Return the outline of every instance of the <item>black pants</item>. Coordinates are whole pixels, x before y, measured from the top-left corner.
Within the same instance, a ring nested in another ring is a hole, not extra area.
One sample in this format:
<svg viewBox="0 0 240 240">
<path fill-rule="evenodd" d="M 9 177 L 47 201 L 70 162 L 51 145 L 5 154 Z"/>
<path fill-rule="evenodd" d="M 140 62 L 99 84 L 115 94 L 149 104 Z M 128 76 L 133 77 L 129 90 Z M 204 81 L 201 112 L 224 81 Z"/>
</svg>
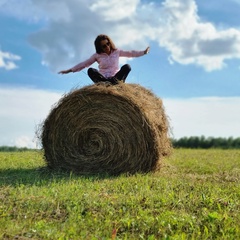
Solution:
<svg viewBox="0 0 240 240">
<path fill-rule="evenodd" d="M 109 78 L 105 78 L 97 69 L 91 68 L 88 69 L 88 75 L 94 83 L 103 82 L 107 81 L 112 83 L 113 84 L 118 84 L 119 80 L 120 81 L 126 82 L 125 81 L 128 75 L 131 70 L 131 68 L 129 64 L 126 64 L 121 67 L 121 68 L 115 75 L 115 76 Z"/>
</svg>

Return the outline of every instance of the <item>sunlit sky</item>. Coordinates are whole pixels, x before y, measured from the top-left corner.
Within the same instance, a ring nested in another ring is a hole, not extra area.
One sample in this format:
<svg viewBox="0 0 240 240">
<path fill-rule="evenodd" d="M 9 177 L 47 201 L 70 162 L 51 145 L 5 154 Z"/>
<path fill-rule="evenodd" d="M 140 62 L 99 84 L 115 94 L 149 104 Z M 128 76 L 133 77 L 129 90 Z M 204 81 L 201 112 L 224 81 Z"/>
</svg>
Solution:
<svg viewBox="0 0 240 240">
<path fill-rule="evenodd" d="M 222 137 L 240 137 L 240 131 L 240 0 L 167 0 L 163 1 L 131 0 L 50 0 L 0 0 L 0 145 L 10 145 L 22 147 L 36 147 L 35 132 L 41 122 L 45 119 L 51 108 L 63 95 L 76 87 L 80 88 L 92 83 L 87 74 L 87 69 L 77 73 L 72 73 L 65 75 L 58 75 L 58 71 L 69 68 L 91 56 L 94 52 L 94 41 L 97 35 L 103 33 L 109 35 L 118 48 L 126 50 L 143 50 L 149 45 L 151 49 L 149 54 L 139 58 L 129 59 L 121 59 L 121 64 L 128 62 L 133 67 L 127 79 L 127 83 L 137 83 L 151 90 L 162 100 L 171 125 L 171 137 L 178 138 L 189 136 Z"/>
</svg>

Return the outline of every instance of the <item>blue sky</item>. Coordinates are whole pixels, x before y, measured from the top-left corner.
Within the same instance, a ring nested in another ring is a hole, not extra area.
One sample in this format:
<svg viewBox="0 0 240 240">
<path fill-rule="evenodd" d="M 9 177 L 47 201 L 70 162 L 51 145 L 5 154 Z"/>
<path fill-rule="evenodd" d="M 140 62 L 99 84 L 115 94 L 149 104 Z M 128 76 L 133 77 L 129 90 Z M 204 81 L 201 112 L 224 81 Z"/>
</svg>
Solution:
<svg viewBox="0 0 240 240">
<path fill-rule="evenodd" d="M 151 90 L 162 99 L 172 128 L 172 137 L 178 138 L 186 136 L 239 137 L 240 127 L 240 23 L 239 15 L 240 9 L 240 0 L 173 0 L 157 1 L 135 0 L 129 1 L 109 0 L 27 0 L 23 1 L 15 0 L 0 0 L 0 145 L 12 145 L 32 147 L 36 147 L 35 131 L 39 124 L 45 119 L 51 108 L 62 96 L 73 88 L 93 84 L 86 74 L 87 69 L 75 74 L 61 75 L 56 73 L 61 70 L 69 68 L 91 56 L 94 52 L 94 38 L 101 33 L 108 34 L 113 40 L 118 48 L 129 50 L 144 50 L 147 46 L 151 47 L 150 53 L 143 57 L 132 59 L 122 59 L 121 64 L 127 61 L 131 65 L 132 70 L 126 82 L 137 83 Z"/>
</svg>

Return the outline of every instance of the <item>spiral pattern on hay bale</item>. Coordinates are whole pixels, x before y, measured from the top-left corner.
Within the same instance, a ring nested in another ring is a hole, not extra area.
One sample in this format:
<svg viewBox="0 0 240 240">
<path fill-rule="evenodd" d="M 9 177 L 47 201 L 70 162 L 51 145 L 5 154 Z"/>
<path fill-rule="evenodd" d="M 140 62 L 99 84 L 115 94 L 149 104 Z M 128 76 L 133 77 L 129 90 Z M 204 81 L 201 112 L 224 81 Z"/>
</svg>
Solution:
<svg viewBox="0 0 240 240">
<path fill-rule="evenodd" d="M 162 157 L 170 154 L 171 150 L 171 144 L 168 135 L 169 125 L 166 117 L 161 99 L 157 98 L 152 92 L 137 84 L 128 84 L 108 85 L 104 83 L 87 86 L 80 89 L 74 90 L 61 98 L 57 105 L 53 108 L 43 124 L 41 138 L 46 162 L 49 167 L 54 168 L 60 168 L 81 173 L 105 173 L 117 175 L 123 173 L 131 173 L 155 171 L 159 168 Z"/>
</svg>

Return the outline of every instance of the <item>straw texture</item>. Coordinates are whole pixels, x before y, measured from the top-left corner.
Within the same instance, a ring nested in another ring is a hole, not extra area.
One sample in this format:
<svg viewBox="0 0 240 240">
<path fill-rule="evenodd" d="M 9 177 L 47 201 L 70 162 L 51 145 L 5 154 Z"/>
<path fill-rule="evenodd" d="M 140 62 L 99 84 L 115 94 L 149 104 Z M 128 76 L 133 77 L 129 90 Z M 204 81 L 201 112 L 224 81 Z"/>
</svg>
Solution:
<svg viewBox="0 0 240 240">
<path fill-rule="evenodd" d="M 127 84 L 121 83 L 117 85 L 109 85 L 105 83 L 101 83 L 84 87 L 80 89 L 74 90 L 61 98 L 59 102 L 53 108 L 48 116 L 42 125 L 41 138 L 45 159 L 49 168 L 60 168 L 85 174 L 106 173 L 116 175 L 123 173 L 135 173 L 139 172 L 144 173 L 159 170 L 162 157 L 167 156 L 171 153 L 172 148 L 168 134 L 169 126 L 165 113 L 161 99 L 157 98 L 152 92 L 137 84 Z"/>
</svg>

